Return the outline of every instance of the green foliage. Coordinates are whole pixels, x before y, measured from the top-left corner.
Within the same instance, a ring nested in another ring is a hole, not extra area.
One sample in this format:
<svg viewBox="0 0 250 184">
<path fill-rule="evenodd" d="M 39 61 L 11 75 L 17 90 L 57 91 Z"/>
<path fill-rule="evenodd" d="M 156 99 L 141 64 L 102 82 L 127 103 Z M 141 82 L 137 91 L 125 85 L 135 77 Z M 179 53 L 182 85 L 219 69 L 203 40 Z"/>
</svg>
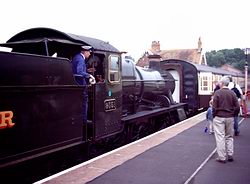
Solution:
<svg viewBox="0 0 250 184">
<path fill-rule="evenodd" d="M 214 50 L 206 53 L 207 64 L 210 66 L 216 67 L 220 67 L 225 64 L 229 64 L 238 69 L 244 71 L 244 68 L 246 60 L 246 56 L 244 50 L 245 49 L 236 48 L 234 49 L 225 49 L 216 51 Z M 250 59 L 250 55 L 248 55 L 249 60 Z"/>
</svg>

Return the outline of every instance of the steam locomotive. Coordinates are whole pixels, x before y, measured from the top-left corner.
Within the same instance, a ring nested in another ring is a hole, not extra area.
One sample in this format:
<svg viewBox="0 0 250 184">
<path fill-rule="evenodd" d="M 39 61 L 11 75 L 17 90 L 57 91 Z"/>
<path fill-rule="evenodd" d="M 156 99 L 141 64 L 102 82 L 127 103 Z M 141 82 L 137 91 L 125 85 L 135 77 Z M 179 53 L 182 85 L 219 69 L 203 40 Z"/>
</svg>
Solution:
<svg viewBox="0 0 250 184">
<path fill-rule="evenodd" d="M 98 39 L 66 33 L 51 28 L 32 28 L 16 34 L 5 43 L 0 44 L 0 46 L 11 48 L 11 52 L 0 52 L 0 174 L 0 178 L 8 181 L 15 177 L 18 182 L 22 181 L 27 177 L 33 176 L 37 172 L 48 172 L 52 165 L 74 160 L 78 156 L 88 156 L 90 146 L 96 143 L 109 145 L 118 142 L 128 143 L 156 131 L 181 121 L 187 117 L 188 107 L 186 103 L 176 103 L 171 96 L 175 88 L 175 81 L 171 74 L 164 70 L 145 69 L 135 66 L 133 61 L 108 43 Z M 94 51 L 88 62 L 88 67 L 93 68 L 92 73 L 96 79 L 97 83 L 93 85 L 89 84 L 85 86 L 77 84 L 72 72 L 71 59 L 80 49 L 82 45 L 92 46 Z M 84 124 L 82 114 L 83 88 L 88 88 L 88 122 Z M 26 180 L 33 181 L 40 177 Z"/>
</svg>

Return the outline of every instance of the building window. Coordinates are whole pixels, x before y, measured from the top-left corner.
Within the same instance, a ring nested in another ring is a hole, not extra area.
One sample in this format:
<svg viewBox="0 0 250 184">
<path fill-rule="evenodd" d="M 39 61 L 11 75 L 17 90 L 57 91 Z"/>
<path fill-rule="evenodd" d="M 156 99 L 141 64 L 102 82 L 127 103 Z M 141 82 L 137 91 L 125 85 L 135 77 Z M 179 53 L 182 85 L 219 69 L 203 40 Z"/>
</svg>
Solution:
<svg viewBox="0 0 250 184">
<path fill-rule="evenodd" d="M 208 77 L 206 76 L 204 76 L 202 77 L 201 90 L 206 91 L 208 90 Z"/>
<path fill-rule="evenodd" d="M 211 94 L 212 90 L 212 73 L 208 72 L 200 72 L 199 79 L 200 79 L 199 82 L 199 93 L 202 94 Z"/>
</svg>

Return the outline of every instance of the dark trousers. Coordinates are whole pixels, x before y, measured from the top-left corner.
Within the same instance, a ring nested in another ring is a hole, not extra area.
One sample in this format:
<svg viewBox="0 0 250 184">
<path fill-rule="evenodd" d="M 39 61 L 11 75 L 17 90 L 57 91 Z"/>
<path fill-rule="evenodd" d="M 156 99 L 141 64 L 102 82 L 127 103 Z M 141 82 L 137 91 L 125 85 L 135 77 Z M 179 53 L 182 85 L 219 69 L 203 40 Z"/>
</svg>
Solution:
<svg viewBox="0 0 250 184">
<path fill-rule="evenodd" d="M 88 92 L 86 87 L 83 92 L 83 122 L 86 123 L 87 122 L 87 118 L 88 106 Z"/>
<path fill-rule="evenodd" d="M 238 116 L 235 116 L 234 119 L 234 131 L 236 135 L 239 134 L 238 120 Z"/>
</svg>

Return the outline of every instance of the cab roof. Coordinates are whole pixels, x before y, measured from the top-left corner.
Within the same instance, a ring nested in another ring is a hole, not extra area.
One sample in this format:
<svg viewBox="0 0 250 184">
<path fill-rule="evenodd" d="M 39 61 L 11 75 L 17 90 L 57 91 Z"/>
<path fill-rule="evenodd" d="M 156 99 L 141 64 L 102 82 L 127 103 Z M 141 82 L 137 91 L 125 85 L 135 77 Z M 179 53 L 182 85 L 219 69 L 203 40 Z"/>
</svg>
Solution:
<svg viewBox="0 0 250 184">
<path fill-rule="evenodd" d="M 0 44 L 0 46 L 16 49 L 14 48 L 25 47 L 29 44 L 38 44 L 44 42 L 53 42 L 70 45 L 79 46 L 85 45 L 92 46 L 94 50 L 113 52 L 118 52 L 120 51 L 107 42 L 97 39 L 84 36 L 77 35 L 69 33 L 62 32 L 58 30 L 49 28 L 45 28 L 42 27 L 38 28 L 32 28 L 18 33 L 12 37 L 5 43 Z"/>
</svg>

